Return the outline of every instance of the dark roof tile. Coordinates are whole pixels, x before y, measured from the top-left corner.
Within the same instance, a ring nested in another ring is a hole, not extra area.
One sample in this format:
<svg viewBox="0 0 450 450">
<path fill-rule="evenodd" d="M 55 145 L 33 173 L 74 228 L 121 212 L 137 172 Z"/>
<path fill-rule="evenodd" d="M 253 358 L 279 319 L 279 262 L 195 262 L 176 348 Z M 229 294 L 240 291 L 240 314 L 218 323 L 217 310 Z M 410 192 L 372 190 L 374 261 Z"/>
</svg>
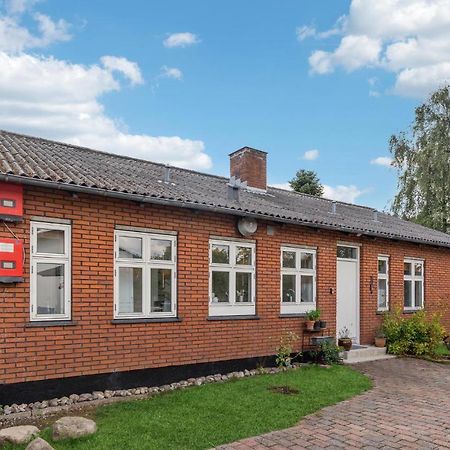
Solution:
<svg viewBox="0 0 450 450">
<path fill-rule="evenodd" d="M 175 204 L 216 208 L 225 212 L 241 212 L 288 222 L 294 222 L 350 232 L 442 246 L 450 247 L 450 235 L 433 230 L 398 218 L 385 213 L 378 212 L 378 221 L 374 220 L 373 209 L 336 201 L 336 214 L 332 214 L 332 201 L 271 187 L 264 193 L 241 189 L 238 202 L 228 198 L 227 178 L 171 167 L 171 183 L 164 182 L 164 165 L 47 140 L 4 131 L 0 131 L 0 174 L 20 177 L 24 183 L 29 179 L 38 179 L 46 182 L 50 185 L 58 183 L 63 187 L 77 186 L 98 189 L 113 193 L 122 193 L 154 199 L 169 200 Z"/>
</svg>

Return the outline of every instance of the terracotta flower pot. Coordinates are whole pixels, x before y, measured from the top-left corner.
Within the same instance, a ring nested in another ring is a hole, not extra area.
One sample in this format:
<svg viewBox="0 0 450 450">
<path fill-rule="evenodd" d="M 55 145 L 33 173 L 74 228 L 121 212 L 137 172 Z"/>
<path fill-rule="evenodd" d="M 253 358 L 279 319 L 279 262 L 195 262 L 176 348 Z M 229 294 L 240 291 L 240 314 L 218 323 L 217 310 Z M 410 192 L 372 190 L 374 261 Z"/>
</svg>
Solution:
<svg viewBox="0 0 450 450">
<path fill-rule="evenodd" d="M 375 346 L 378 347 L 385 347 L 386 345 L 386 338 L 384 337 L 375 337 Z"/>
<path fill-rule="evenodd" d="M 339 338 L 338 343 L 339 346 L 344 348 L 345 351 L 349 351 L 351 349 L 352 345 L 352 340 L 349 338 Z"/>
<path fill-rule="evenodd" d="M 315 321 L 310 320 L 306 320 L 305 323 L 305 328 L 310 331 L 312 331 L 314 328 Z"/>
</svg>

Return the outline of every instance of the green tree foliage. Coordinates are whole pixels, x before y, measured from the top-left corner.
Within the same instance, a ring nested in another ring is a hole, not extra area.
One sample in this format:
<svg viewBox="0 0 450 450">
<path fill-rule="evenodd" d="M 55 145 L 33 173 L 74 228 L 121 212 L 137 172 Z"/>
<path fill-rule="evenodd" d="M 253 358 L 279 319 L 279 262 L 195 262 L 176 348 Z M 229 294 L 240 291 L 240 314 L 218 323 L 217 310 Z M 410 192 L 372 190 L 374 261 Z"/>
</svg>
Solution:
<svg viewBox="0 0 450 450">
<path fill-rule="evenodd" d="M 401 217 L 444 232 L 450 232 L 450 86 L 446 86 L 433 93 L 427 102 L 416 108 L 415 119 L 409 132 L 403 132 L 390 138 L 390 149 L 393 156 L 393 166 L 398 170 L 398 191 L 393 202 L 392 211 Z"/>
<path fill-rule="evenodd" d="M 295 177 L 289 181 L 289 183 L 292 189 L 297 192 L 308 194 L 319 197 L 322 197 L 324 189 L 315 171 L 300 170 L 296 172 Z"/>
</svg>

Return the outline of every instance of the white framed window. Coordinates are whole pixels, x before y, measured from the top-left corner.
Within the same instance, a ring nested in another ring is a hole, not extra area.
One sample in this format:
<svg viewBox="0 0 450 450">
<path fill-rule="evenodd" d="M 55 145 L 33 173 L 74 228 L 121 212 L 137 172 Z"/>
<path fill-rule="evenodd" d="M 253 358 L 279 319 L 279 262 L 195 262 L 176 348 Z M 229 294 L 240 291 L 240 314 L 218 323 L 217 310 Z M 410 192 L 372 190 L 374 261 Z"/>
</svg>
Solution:
<svg viewBox="0 0 450 450">
<path fill-rule="evenodd" d="M 377 288 L 377 307 L 378 311 L 387 311 L 389 308 L 389 256 L 378 256 L 378 265 Z"/>
<path fill-rule="evenodd" d="M 30 292 L 31 296 L 30 309 L 30 321 L 53 320 L 70 320 L 71 316 L 71 226 L 62 224 L 41 222 L 31 222 Z"/>
<path fill-rule="evenodd" d="M 171 317 L 176 316 L 176 236 L 168 235 L 115 230 L 115 256 L 114 315 L 116 319 Z"/>
<path fill-rule="evenodd" d="M 424 261 L 420 260 L 404 258 L 404 310 L 417 310 L 423 308 L 424 302 Z"/>
<path fill-rule="evenodd" d="M 312 249 L 305 249 L 285 246 L 281 248 L 281 314 L 288 314 L 305 313 L 309 310 L 314 309 L 316 304 L 316 251 Z"/>
<path fill-rule="evenodd" d="M 210 289 L 209 316 L 242 315 L 255 315 L 255 243 L 214 240 L 210 240 L 210 283 L 209 281 Z"/>
</svg>

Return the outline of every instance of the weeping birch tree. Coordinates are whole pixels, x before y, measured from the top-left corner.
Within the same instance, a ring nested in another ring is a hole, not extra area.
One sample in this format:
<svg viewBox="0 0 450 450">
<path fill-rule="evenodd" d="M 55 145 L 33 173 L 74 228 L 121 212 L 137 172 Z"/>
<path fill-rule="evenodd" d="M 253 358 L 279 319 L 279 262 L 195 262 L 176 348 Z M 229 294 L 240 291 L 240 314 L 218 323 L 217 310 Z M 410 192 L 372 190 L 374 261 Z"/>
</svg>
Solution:
<svg viewBox="0 0 450 450">
<path fill-rule="evenodd" d="M 390 138 L 390 150 L 393 157 L 393 166 L 398 170 L 398 190 L 392 205 L 392 211 L 401 217 L 444 232 L 450 233 L 450 85 L 438 90 L 431 95 L 427 102 L 416 108 L 414 121 L 409 132 L 403 132 Z"/>
</svg>

